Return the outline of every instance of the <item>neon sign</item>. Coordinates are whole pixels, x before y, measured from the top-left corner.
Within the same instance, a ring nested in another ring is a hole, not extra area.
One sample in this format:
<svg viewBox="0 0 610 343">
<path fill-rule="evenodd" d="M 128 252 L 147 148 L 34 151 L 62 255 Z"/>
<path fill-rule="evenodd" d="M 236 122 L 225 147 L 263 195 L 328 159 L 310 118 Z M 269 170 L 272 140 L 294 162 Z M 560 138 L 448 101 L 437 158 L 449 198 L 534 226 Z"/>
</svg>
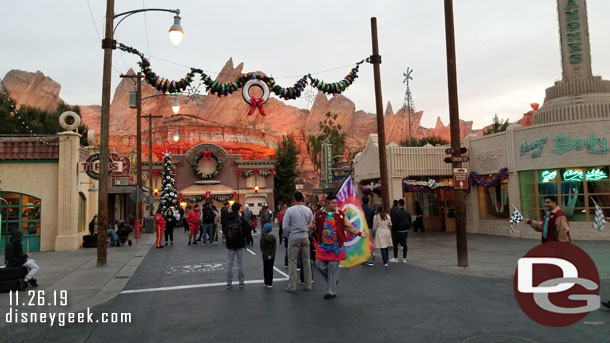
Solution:
<svg viewBox="0 0 610 343">
<path fill-rule="evenodd" d="M 557 172 L 556 170 L 552 171 L 547 171 L 549 170 L 545 171 L 544 171 L 541 173 L 542 177 L 542 182 L 545 183 L 553 181 L 556 177 L 557 176 Z"/>
<path fill-rule="evenodd" d="M 563 181 L 582 181 L 584 178 L 584 172 L 581 170 L 566 170 L 563 174 Z"/>
<path fill-rule="evenodd" d="M 589 171 L 587 171 L 586 176 L 587 180 L 592 181 L 600 180 L 604 179 L 608 179 L 608 177 L 607 173 L 600 169 L 593 169 Z"/>
</svg>

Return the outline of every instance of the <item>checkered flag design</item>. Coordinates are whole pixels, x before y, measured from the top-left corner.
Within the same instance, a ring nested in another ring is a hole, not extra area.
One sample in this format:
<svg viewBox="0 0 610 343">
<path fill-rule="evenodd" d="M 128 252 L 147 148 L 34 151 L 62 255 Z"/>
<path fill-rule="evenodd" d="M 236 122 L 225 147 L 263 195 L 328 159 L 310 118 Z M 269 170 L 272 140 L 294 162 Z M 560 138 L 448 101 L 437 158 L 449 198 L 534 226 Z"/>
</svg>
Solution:
<svg viewBox="0 0 610 343">
<path fill-rule="evenodd" d="M 594 200 L 595 208 L 595 217 L 593 223 L 593 228 L 598 231 L 603 231 L 606 223 L 606 219 L 605 215 L 603 211 L 595 201 Z"/>
<path fill-rule="evenodd" d="M 511 229 L 511 233 L 515 230 L 514 227 L 514 225 L 523 221 L 523 217 L 519 211 L 515 208 L 513 213 L 510 219 Z"/>
</svg>

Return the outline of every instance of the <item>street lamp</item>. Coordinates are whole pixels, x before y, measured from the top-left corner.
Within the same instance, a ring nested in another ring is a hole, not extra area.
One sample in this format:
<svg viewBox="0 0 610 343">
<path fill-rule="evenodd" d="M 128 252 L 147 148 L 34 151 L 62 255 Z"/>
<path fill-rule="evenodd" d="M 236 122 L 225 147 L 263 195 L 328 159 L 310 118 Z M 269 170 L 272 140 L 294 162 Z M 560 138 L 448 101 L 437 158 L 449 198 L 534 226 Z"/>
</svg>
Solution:
<svg viewBox="0 0 610 343">
<path fill-rule="evenodd" d="M 180 138 L 178 129 L 176 127 L 173 137 L 174 142 L 176 143 L 178 142 Z"/>
<path fill-rule="evenodd" d="M 180 10 L 156 9 L 155 8 L 134 10 L 117 14 L 114 13 L 115 0 L 107 0 L 105 27 L 105 34 L 101 44 L 104 51 L 101 111 L 100 120 L 100 145 L 99 188 L 98 211 L 99 216 L 98 225 L 97 266 L 105 266 L 107 261 L 107 246 L 106 227 L 108 224 L 109 215 L 108 200 L 108 185 L 109 181 L 108 174 L 109 167 L 108 162 L 108 157 L 110 157 L 109 144 L 109 127 L 111 84 L 112 58 L 112 52 L 116 47 L 116 42 L 114 39 L 114 33 L 119 24 L 128 17 L 136 13 L 152 11 L 161 11 L 175 13 L 174 24 L 170 29 L 170 36 L 178 35 L 183 31 L 180 25 Z M 114 19 L 119 17 L 124 17 L 114 26 Z M 180 41 L 171 38 L 174 43 Z"/>
<path fill-rule="evenodd" d="M 174 45 L 178 45 L 182 41 L 184 34 L 184 32 L 180 24 L 181 18 L 178 14 L 179 14 L 179 10 L 178 9 L 178 13 L 174 18 L 174 24 L 170 27 L 169 34 L 170 40 Z"/>
<path fill-rule="evenodd" d="M 180 106 L 179 102 L 178 97 L 179 96 L 175 95 L 173 101 L 172 109 L 173 113 L 177 115 L 180 110 Z"/>
</svg>

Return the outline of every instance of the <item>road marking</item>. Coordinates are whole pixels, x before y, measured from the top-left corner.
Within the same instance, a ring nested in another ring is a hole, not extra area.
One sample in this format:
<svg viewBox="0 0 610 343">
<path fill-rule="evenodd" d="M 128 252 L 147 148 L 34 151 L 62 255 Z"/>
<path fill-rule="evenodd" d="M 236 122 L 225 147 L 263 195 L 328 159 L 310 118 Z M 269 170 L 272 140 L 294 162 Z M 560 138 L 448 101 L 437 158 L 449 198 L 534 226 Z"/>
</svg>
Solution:
<svg viewBox="0 0 610 343">
<path fill-rule="evenodd" d="M 201 288 L 213 287 L 226 286 L 226 282 L 219 282 L 217 283 L 202 284 L 198 284 L 175 286 L 165 287 L 127 290 L 122 291 L 120 294 L 130 294 L 139 293 L 154 292 L 174 290 L 188 289 Z M 248 280 L 243 283 L 248 284 L 257 284 L 264 283 L 264 280 Z M 273 281 L 287 281 L 289 278 L 274 278 Z"/>
<path fill-rule="evenodd" d="M 279 273 L 286 278 L 289 278 L 289 275 L 285 273 L 278 268 L 274 266 L 273 269 L 277 271 Z"/>
<path fill-rule="evenodd" d="M 256 255 L 256 253 L 251 250 L 247 248 L 246 250 L 253 255 Z"/>
</svg>

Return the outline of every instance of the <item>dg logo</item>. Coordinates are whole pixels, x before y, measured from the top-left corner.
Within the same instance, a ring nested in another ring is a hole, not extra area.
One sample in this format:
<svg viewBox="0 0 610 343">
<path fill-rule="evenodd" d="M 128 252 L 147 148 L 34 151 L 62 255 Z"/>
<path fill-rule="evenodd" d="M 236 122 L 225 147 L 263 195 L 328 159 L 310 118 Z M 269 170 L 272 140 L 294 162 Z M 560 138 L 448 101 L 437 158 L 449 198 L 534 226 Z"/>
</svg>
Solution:
<svg viewBox="0 0 610 343">
<path fill-rule="evenodd" d="M 600 308 L 599 286 L 600 282 L 598 271 L 594 263 L 587 253 L 575 245 L 561 242 L 549 242 L 537 246 L 528 252 L 523 258 L 519 259 L 517 269 L 515 273 L 513 285 L 516 299 L 523 311 L 533 320 L 545 326 L 560 327 L 571 325 L 580 321 L 590 312 Z"/>
</svg>

